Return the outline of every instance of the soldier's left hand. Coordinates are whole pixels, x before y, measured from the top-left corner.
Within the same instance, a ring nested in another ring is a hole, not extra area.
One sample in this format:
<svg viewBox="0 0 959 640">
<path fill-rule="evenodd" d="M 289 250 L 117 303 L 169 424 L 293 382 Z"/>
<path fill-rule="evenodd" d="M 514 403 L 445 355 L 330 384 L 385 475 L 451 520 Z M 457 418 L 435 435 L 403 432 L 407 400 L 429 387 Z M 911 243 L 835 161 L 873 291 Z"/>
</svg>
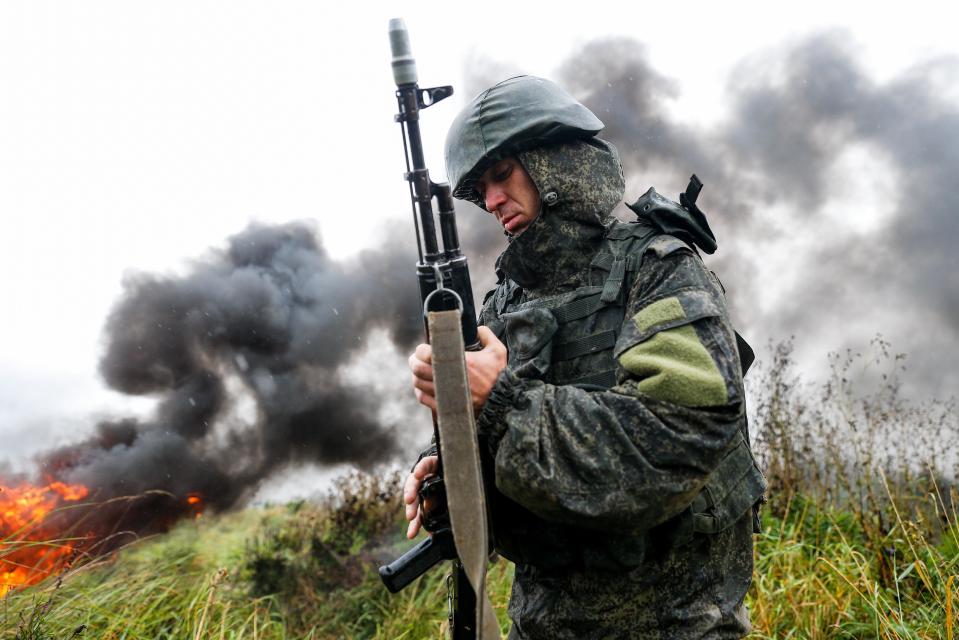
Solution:
<svg viewBox="0 0 959 640">
<path fill-rule="evenodd" d="M 466 352 L 466 365 L 474 411 L 479 412 L 488 398 L 500 374 L 507 364 L 507 348 L 487 326 L 478 326 L 478 337 L 483 347 L 480 351 Z"/>
<path fill-rule="evenodd" d="M 501 371 L 507 366 L 507 350 L 505 346 L 488 327 L 480 326 L 478 330 L 478 336 L 483 348 L 479 351 L 466 352 L 466 366 L 474 410 L 478 412 L 484 405 Z M 431 361 L 432 353 L 429 344 L 420 344 L 409 358 L 409 363 L 413 376 L 414 392 L 419 403 L 436 410 L 435 389 Z"/>
</svg>

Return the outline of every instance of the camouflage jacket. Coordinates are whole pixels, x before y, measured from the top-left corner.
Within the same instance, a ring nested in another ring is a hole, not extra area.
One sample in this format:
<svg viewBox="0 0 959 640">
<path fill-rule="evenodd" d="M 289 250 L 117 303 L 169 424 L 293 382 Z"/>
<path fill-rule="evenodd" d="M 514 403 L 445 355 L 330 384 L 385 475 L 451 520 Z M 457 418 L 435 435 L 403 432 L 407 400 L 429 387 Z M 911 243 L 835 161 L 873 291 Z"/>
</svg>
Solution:
<svg viewBox="0 0 959 640">
<path fill-rule="evenodd" d="M 750 629 L 743 601 L 752 575 L 752 509 L 762 476 L 752 469 L 740 480 L 719 491 L 704 490 L 719 468 L 742 477 L 745 467 L 730 470 L 731 451 L 748 449 L 740 362 L 721 287 L 690 245 L 671 235 L 650 232 L 649 220 L 632 226 L 613 221 L 609 213 L 622 195 L 624 182 L 616 150 L 598 138 L 529 150 L 518 154 L 544 200 L 543 212 L 525 232 L 513 240 L 497 262 L 499 284 L 486 298 L 480 317 L 507 345 L 510 359 L 476 421 L 484 453 L 495 548 L 517 564 L 509 611 L 514 624 L 510 638 L 740 638 Z M 561 322 L 581 308 L 574 330 L 589 337 L 577 342 L 563 342 Z M 630 249 L 616 268 L 614 245 Z M 603 303 L 582 313 L 586 299 Z M 724 502 L 724 493 L 741 498 Z"/>
</svg>

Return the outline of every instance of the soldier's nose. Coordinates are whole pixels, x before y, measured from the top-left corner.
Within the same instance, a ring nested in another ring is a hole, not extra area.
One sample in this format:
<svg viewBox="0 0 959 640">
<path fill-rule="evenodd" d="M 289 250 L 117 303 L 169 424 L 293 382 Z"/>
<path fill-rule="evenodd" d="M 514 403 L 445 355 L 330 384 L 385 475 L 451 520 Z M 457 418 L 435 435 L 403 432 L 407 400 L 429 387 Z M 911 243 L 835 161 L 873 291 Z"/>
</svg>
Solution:
<svg viewBox="0 0 959 640">
<path fill-rule="evenodd" d="M 485 194 L 485 205 L 487 210 L 491 213 L 495 213 L 498 207 L 502 205 L 507 199 L 506 195 L 502 189 L 494 187 L 489 187 Z"/>
</svg>

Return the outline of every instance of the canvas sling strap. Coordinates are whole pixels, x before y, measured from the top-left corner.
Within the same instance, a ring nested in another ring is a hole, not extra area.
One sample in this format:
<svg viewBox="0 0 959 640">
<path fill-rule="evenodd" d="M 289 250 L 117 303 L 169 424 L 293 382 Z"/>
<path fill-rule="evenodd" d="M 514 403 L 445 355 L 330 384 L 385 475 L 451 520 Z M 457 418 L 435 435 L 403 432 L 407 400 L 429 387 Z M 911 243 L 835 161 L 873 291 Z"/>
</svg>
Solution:
<svg viewBox="0 0 959 640">
<path fill-rule="evenodd" d="M 485 588 L 485 583 L 489 549 L 487 515 L 479 452 L 465 362 L 465 352 L 459 310 L 428 312 L 428 321 L 432 358 L 440 448 L 450 521 L 459 560 L 476 596 L 476 638 L 480 640 L 500 640 L 499 626 Z"/>
</svg>

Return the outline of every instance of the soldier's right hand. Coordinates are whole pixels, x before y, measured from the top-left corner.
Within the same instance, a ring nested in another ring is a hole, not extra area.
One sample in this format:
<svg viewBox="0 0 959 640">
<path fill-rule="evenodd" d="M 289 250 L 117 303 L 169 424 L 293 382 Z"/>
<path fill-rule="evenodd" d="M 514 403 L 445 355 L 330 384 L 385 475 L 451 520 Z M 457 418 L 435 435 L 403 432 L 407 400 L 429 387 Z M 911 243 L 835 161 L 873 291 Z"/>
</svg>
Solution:
<svg viewBox="0 0 959 640">
<path fill-rule="evenodd" d="M 435 396 L 435 386 L 433 380 L 432 353 L 430 344 L 419 344 L 409 358 L 408 363 L 412 373 L 414 393 L 418 401 L 435 412 L 437 408 Z"/>
<path fill-rule="evenodd" d="M 465 352 L 465 357 L 468 381 L 474 411 L 477 415 L 482 409 L 490 394 L 500 374 L 507 365 L 508 355 L 507 348 L 487 326 L 478 326 L 477 331 L 478 337 L 482 345 L 482 350 Z M 432 352 L 430 344 L 419 344 L 408 361 L 412 374 L 414 393 L 418 401 L 435 412 L 437 408 L 435 383 L 433 379 Z"/>
<path fill-rule="evenodd" d="M 416 465 L 405 481 L 403 495 L 405 506 L 405 516 L 409 522 L 407 534 L 408 539 L 414 539 L 421 527 L 422 517 L 421 508 L 429 509 L 431 505 L 427 503 L 421 507 L 418 494 L 424 480 L 429 477 L 436 474 L 438 467 L 438 456 L 424 456 Z"/>
</svg>

